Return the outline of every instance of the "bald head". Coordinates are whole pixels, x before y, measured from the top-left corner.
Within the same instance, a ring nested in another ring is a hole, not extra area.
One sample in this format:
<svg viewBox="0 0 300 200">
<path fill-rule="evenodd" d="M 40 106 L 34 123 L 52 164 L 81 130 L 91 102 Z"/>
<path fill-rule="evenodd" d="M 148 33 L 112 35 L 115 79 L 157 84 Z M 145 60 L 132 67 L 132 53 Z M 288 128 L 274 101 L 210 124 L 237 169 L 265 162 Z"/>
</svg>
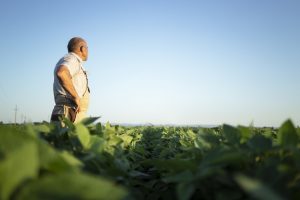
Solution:
<svg viewBox="0 0 300 200">
<path fill-rule="evenodd" d="M 79 37 L 73 37 L 69 42 L 67 48 L 68 46 L 68 50 L 69 54 L 71 52 L 75 53 L 84 61 L 86 61 L 88 57 L 88 49 L 87 44 L 85 40 Z"/>
<path fill-rule="evenodd" d="M 86 45 L 86 44 L 85 40 L 79 37 L 75 37 L 71 39 L 68 44 L 67 49 L 68 47 L 68 52 L 74 52 L 78 51 L 81 47 L 82 46 Z"/>
</svg>

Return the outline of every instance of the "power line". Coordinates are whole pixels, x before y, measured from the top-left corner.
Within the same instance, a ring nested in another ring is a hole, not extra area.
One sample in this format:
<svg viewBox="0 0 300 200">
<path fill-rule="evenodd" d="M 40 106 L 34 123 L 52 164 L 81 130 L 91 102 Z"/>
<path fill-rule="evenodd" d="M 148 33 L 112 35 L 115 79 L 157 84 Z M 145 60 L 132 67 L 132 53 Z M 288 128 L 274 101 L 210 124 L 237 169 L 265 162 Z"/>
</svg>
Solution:
<svg viewBox="0 0 300 200">
<path fill-rule="evenodd" d="M 18 109 L 17 104 L 14 110 L 15 112 L 15 123 L 16 125 L 17 115 Z"/>
</svg>

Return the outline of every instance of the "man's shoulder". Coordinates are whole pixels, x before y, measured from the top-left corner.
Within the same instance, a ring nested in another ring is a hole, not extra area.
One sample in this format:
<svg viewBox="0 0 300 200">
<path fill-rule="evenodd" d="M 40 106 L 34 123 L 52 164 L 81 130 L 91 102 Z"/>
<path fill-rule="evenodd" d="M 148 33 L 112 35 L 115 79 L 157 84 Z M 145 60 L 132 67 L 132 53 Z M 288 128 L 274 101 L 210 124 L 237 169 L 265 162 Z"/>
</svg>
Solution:
<svg viewBox="0 0 300 200">
<path fill-rule="evenodd" d="M 64 55 L 56 65 L 55 70 L 56 71 L 62 66 L 66 66 L 69 71 L 70 71 L 72 77 L 80 71 L 80 63 L 75 54 L 73 53 L 69 53 L 65 55 Z"/>
<path fill-rule="evenodd" d="M 58 66 L 63 65 L 70 67 L 73 67 L 74 65 L 77 66 L 78 64 L 78 62 L 76 56 L 71 53 L 67 53 L 69 54 L 66 54 L 60 59 L 56 65 L 56 67 L 60 67 Z"/>
<path fill-rule="evenodd" d="M 67 53 L 69 54 L 64 55 L 62 59 L 65 61 L 76 61 L 77 60 L 76 56 L 72 53 Z"/>
</svg>

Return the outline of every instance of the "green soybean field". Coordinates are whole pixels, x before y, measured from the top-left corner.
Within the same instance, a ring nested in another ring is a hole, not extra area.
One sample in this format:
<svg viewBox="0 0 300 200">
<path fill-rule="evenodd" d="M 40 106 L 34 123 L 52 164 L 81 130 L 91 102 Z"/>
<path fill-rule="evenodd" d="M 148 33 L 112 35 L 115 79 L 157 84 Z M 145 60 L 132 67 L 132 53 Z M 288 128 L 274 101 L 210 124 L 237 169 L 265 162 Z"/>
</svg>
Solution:
<svg viewBox="0 0 300 200">
<path fill-rule="evenodd" d="M 177 200 L 194 200 L 198 199 L 207 200 L 233 200 L 254 199 L 269 200 L 300 199 L 300 128 L 295 126 L 291 120 L 284 121 L 281 126 L 277 128 L 268 127 L 264 128 L 226 125 L 210 128 L 190 127 L 154 126 L 125 126 L 96 123 L 97 118 L 89 118 L 80 123 L 74 124 L 64 118 L 64 127 L 49 123 L 21 124 L 0 124 L 0 200 L 62 200 L 66 199 L 77 200 Z"/>
</svg>

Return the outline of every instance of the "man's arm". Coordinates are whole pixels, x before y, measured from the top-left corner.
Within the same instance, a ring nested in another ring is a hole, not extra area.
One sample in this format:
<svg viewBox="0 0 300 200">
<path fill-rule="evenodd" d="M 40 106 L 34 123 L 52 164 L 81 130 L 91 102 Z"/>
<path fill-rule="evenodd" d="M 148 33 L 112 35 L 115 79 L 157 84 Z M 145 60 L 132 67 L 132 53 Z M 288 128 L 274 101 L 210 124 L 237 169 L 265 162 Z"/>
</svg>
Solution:
<svg viewBox="0 0 300 200">
<path fill-rule="evenodd" d="M 70 73 L 67 67 L 63 65 L 60 65 L 56 73 L 58 78 L 59 78 L 60 82 L 63 87 L 73 98 L 73 99 L 77 105 L 77 110 L 79 113 L 80 109 L 80 98 L 77 93 L 74 87 L 72 82 L 72 78 Z"/>
</svg>

